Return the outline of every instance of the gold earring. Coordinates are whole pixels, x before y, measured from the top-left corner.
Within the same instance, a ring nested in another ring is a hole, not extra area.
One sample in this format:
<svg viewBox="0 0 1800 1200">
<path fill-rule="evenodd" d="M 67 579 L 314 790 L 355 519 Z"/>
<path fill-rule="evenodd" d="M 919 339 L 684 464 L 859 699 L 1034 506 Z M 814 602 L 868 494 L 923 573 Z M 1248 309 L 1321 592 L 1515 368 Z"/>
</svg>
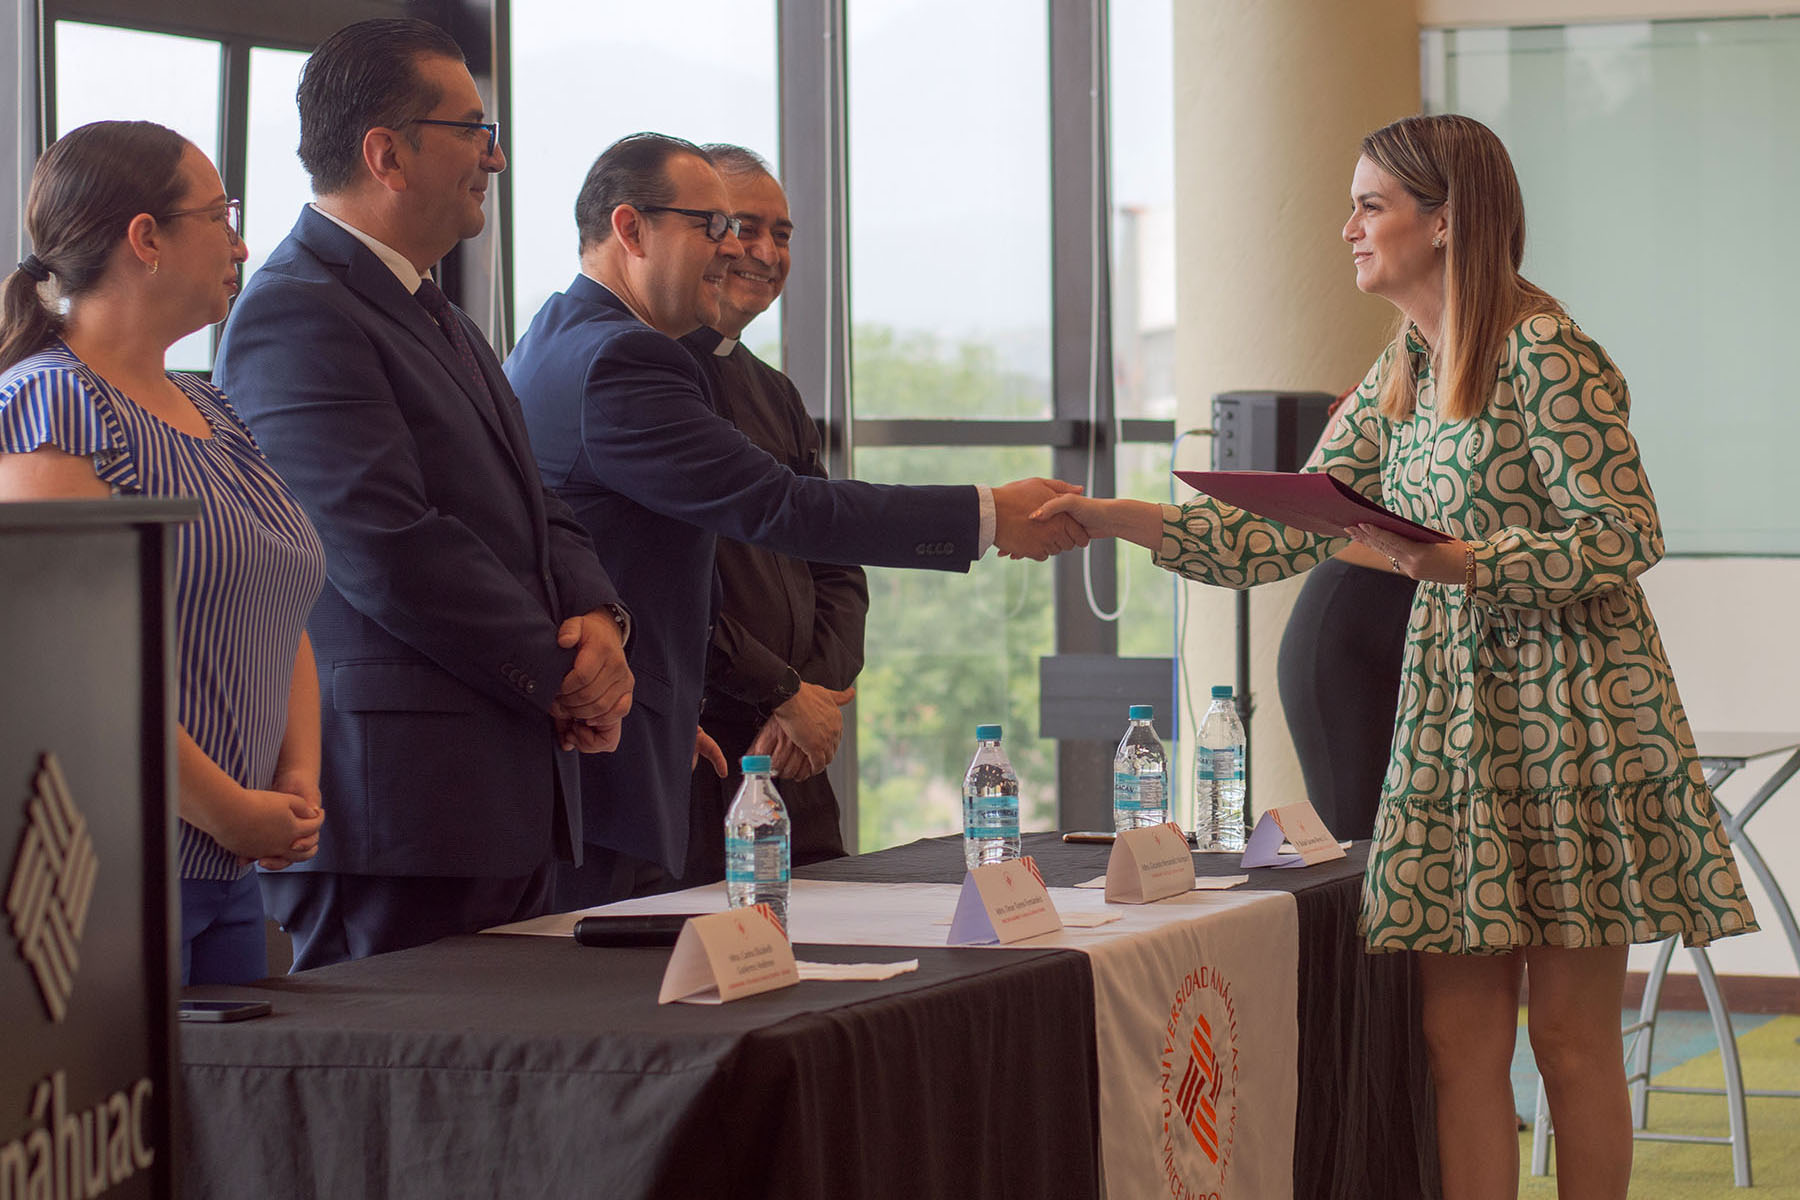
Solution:
<svg viewBox="0 0 1800 1200">
<path fill-rule="evenodd" d="M 154 276 L 158 272 L 159 266 L 159 260 L 153 260 L 149 265 L 149 273 Z"/>
<path fill-rule="evenodd" d="M 1433 249 L 1441 249 L 1444 245 L 1444 240 L 1442 236 L 1435 236 L 1432 242 Z"/>
</svg>

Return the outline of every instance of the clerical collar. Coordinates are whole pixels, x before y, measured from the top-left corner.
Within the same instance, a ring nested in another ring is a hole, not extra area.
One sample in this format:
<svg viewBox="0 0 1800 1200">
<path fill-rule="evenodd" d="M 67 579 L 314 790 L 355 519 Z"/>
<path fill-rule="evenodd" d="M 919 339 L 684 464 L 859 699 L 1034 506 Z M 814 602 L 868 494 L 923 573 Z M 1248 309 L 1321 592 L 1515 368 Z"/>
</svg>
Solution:
<svg viewBox="0 0 1800 1200">
<path fill-rule="evenodd" d="M 720 342 L 712 351 L 713 355 L 719 357 L 726 357 L 730 355 L 738 344 L 738 340 L 731 337 L 721 336 Z"/>
</svg>

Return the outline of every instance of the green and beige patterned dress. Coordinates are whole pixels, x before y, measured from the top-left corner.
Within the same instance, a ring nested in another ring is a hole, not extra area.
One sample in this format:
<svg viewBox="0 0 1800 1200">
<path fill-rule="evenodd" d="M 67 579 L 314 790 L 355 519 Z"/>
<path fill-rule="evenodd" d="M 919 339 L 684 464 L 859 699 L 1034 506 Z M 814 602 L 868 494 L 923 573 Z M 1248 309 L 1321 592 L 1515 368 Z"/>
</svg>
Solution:
<svg viewBox="0 0 1800 1200">
<path fill-rule="evenodd" d="M 1455 422 L 1439 416 L 1428 355 L 1415 335 L 1410 342 L 1418 405 L 1411 420 L 1393 423 L 1378 412 L 1379 379 L 1392 350 L 1367 375 L 1313 464 L 1402 515 L 1465 540 L 1476 551 L 1476 589 L 1425 581 L 1417 588 L 1404 658 L 1397 724 L 1364 890 L 1360 927 L 1372 949 L 1480 953 L 1537 945 L 1579 947 L 1657 941 L 1679 932 L 1691 946 L 1756 928 L 1700 765 L 1660 639 L 1636 577 L 1663 553 L 1658 517 L 1627 422 L 1628 388 L 1606 352 L 1564 315 L 1540 314 L 1511 330 L 1490 405 L 1473 421 Z M 1182 507 L 1166 506 L 1158 564 L 1200 581 L 1239 588 L 1292 575 L 1343 549 L 1346 540 L 1316 537 L 1201 496 Z"/>
</svg>

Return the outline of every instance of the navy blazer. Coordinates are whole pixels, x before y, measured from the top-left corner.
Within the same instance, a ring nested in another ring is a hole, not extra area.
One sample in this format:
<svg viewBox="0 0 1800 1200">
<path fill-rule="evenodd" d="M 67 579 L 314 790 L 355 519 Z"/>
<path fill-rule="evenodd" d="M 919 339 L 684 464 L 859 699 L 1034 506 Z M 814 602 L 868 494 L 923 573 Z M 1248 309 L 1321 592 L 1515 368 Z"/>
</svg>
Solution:
<svg viewBox="0 0 1800 1200">
<path fill-rule="evenodd" d="M 578 756 L 559 749 L 548 709 L 574 656 L 554 643 L 561 620 L 618 601 L 583 529 L 538 477 L 515 398 L 479 329 L 458 313 L 492 395 L 480 396 L 441 329 L 377 255 L 309 206 L 233 306 L 213 372 L 321 533 L 327 552 L 328 583 L 308 622 L 321 680 L 325 818 L 317 858 L 292 868 L 363 874 L 509 877 L 528 873 L 581 843 Z"/>
<path fill-rule="evenodd" d="M 610 290 L 579 274 L 567 290 L 548 299 L 504 367 L 521 402 L 536 458 L 547 483 L 566 499 L 591 535 L 608 573 L 635 613 L 631 658 L 637 688 L 617 753 L 583 760 L 584 825 L 588 842 L 662 865 L 681 876 L 687 851 L 691 767 L 715 596 L 713 553 L 716 534 L 808 560 L 966 571 L 978 552 L 979 504 L 973 486 L 906 487 L 796 476 L 715 412 L 703 368 L 682 344 L 640 322 Z"/>
</svg>

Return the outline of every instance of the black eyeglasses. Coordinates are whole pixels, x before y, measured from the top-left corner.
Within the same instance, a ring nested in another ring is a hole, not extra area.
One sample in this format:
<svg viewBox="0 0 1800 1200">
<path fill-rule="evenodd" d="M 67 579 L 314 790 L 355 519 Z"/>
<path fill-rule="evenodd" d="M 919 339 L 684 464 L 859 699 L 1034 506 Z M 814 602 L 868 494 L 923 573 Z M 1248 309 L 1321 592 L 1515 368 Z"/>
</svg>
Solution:
<svg viewBox="0 0 1800 1200">
<path fill-rule="evenodd" d="M 221 221 L 224 226 L 227 238 L 231 245 L 235 246 L 241 243 L 242 215 L 242 200 L 230 199 L 223 204 L 184 210 L 177 210 L 157 215 L 156 219 L 166 221 L 185 216 L 204 215 Z"/>
<path fill-rule="evenodd" d="M 706 222 L 704 231 L 708 239 L 716 243 L 722 241 L 728 232 L 734 236 L 740 235 L 741 219 L 717 210 L 699 210 L 669 206 L 649 205 L 633 205 L 641 212 L 648 213 L 669 212 L 688 216 Z"/>
<path fill-rule="evenodd" d="M 409 123 L 434 125 L 458 128 L 485 130 L 488 136 L 485 156 L 491 157 L 496 150 L 500 126 L 499 121 L 480 122 L 425 118 L 413 118 Z"/>
</svg>

